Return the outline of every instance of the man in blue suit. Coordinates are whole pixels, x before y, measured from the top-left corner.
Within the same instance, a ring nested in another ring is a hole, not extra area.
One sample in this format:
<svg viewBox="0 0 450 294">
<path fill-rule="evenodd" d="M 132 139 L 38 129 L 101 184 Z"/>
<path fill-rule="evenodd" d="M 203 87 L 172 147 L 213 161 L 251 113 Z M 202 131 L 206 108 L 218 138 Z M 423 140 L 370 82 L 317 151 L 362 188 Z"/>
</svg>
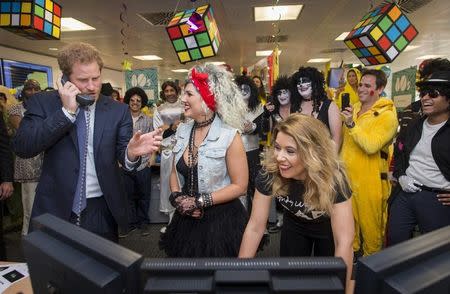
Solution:
<svg viewBox="0 0 450 294">
<path fill-rule="evenodd" d="M 58 91 L 42 92 L 35 95 L 27 101 L 27 110 L 14 139 L 13 146 L 17 155 L 24 158 L 32 157 L 45 151 L 41 177 L 37 189 L 31 217 L 46 213 L 50 213 L 113 241 L 117 242 L 118 226 L 125 226 L 127 222 L 127 203 L 118 162 L 130 171 L 139 164 L 141 155 L 152 153 L 158 149 L 161 139 L 161 129 L 145 134 L 137 133 L 132 137 L 132 121 L 128 107 L 100 93 L 102 83 L 101 76 L 103 62 L 96 48 L 86 43 L 73 43 L 62 49 L 58 55 L 58 63 L 66 82 L 56 81 Z M 76 95 L 85 95 L 94 103 L 86 106 Z"/>
</svg>

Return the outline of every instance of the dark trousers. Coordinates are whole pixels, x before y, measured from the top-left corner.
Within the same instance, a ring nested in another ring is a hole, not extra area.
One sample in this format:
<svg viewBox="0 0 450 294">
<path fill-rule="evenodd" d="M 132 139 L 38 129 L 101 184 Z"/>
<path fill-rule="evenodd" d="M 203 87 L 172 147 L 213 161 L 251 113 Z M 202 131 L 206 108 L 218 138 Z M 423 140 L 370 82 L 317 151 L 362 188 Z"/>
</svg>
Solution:
<svg viewBox="0 0 450 294">
<path fill-rule="evenodd" d="M 149 211 L 151 191 L 151 171 L 150 167 L 147 167 L 142 170 L 129 172 L 130 171 L 123 171 L 125 188 L 127 195 L 128 202 L 128 206 L 129 224 L 130 228 L 139 227 L 144 224 L 149 224 Z"/>
<path fill-rule="evenodd" d="M 391 204 L 389 214 L 389 218 L 387 232 L 388 236 L 386 245 L 391 246 L 410 239 L 414 228 L 417 224 L 421 233 L 425 233 L 450 225 L 450 206 L 445 206 L 440 203 L 437 198 L 437 193 L 422 190 L 424 191 L 413 193 L 408 193 L 401 191 L 396 195 Z"/>
<path fill-rule="evenodd" d="M 254 198 L 255 188 L 255 180 L 261 167 L 259 153 L 260 155 L 259 149 L 258 149 L 247 152 L 246 151 L 249 174 L 249 179 L 247 191 L 247 210 L 249 215 L 251 215 L 253 196 Z"/>
<path fill-rule="evenodd" d="M 281 231 L 280 246 L 280 256 L 284 257 L 311 256 L 311 255 L 318 256 L 334 256 L 334 251 L 335 249 L 333 236 L 331 226 L 331 224 L 324 225 L 324 224 L 319 225 L 315 224 L 311 225 L 311 230 L 305 226 L 303 229 L 293 223 L 295 221 L 285 215 L 289 212 L 285 212 L 284 217 L 283 226 Z"/>
<path fill-rule="evenodd" d="M 86 209 L 83 210 L 80 217 L 80 227 L 81 227 L 102 237 L 111 241 L 118 243 L 118 226 L 112 214 L 109 209 L 105 199 L 102 195 L 102 197 L 90 198 L 87 199 L 87 204 Z M 77 217 L 73 212 L 69 221 L 74 224 L 77 223 Z"/>
<path fill-rule="evenodd" d="M 4 239 L 3 224 L 3 210 L 4 206 L 3 201 L 0 201 L 0 260 L 6 260 L 6 252 Z"/>
</svg>

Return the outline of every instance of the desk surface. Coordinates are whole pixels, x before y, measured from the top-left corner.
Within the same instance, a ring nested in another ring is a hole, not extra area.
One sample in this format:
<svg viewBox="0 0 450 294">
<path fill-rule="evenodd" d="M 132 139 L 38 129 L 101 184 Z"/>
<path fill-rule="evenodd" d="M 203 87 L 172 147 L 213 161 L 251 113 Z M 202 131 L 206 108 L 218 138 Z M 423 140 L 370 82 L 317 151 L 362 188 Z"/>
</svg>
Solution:
<svg viewBox="0 0 450 294">
<path fill-rule="evenodd" d="M 32 294 L 33 292 L 30 278 L 29 276 L 27 277 L 22 279 L 14 283 L 3 292 L 5 294 L 15 294 L 19 293 L 28 294 Z M 13 262 L 4 261 L 0 261 L 0 265 L 8 264 L 12 264 Z"/>
</svg>

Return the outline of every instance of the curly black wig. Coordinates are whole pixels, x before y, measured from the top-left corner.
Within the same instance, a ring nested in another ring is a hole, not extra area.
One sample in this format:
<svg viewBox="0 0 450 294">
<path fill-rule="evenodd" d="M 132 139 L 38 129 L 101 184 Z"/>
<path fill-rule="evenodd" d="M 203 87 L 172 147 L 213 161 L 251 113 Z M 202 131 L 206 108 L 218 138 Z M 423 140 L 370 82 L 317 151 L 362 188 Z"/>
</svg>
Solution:
<svg viewBox="0 0 450 294">
<path fill-rule="evenodd" d="M 277 97 L 280 90 L 285 89 L 289 90 L 291 93 L 290 102 L 291 106 L 290 109 L 290 113 L 292 113 L 297 112 L 299 108 L 299 104 L 298 99 L 294 98 L 293 92 L 291 88 L 291 83 L 290 79 L 286 76 L 283 75 L 278 77 L 278 78 L 275 82 L 272 88 L 271 95 L 270 95 L 272 102 L 275 107 L 275 112 L 277 113 L 279 112 L 280 104 Z"/>
<path fill-rule="evenodd" d="M 134 87 L 127 90 L 124 97 L 124 103 L 129 104 L 132 96 L 137 95 L 140 97 L 141 97 L 141 103 L 142 101 L 141 108 L 142 108 L 146 106 L 148 102 L 148 97 L 144 90 L 142 88 L 136 87 Z"/>
<path fill-rule="evenodd" d="M 241 85 L 245 84 L 249 86 L 251 90 L 251 93 L 249 98 L 247 107 L 252 111 L 253 111 L 257 108 L 260 103 L 258 96 L 259 93 L 255 83 L 254 82 L 250 77 L 241 75 L 235 78 L 235 82 L 239 87 L 240 89 Z"/>
<path fill-rule="evenodd" d="M 299 93 L 297 87 L 298 80 L 302 77 L 306 77 L 310 79 L 312 83 L 313 112 L 319 112 L 321 102 L 327 99 L 327 96 L 325 92 L 325 83 L 324 76 L 317 68 L 311 67 L 300 67 L 298 71 L 291 76 L 291 88 L 292 96 L 295 97 L 295 100 L 298 100 L 300 106 L 299 108 L 301 112 L 301 104 L 303 97 Z"/>
</svg>

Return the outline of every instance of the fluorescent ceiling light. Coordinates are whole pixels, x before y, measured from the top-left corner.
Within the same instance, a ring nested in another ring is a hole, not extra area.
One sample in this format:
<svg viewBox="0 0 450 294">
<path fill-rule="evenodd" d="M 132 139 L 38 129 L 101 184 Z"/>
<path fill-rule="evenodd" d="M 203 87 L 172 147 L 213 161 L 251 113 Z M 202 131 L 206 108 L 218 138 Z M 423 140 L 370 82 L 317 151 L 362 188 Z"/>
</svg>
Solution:
<svg viewBox="0 0 450 294">
<path fill-rule="evenodd" d="M 133 56 L 133 58 L 141 60 L 147 60 L 145 61 L 152 60 L 162 60 L 162 58 L 158 56 L 154 55 L 142 55 L 140 56 Z"/>
<path fill-rule="evenodd" d="M 349 33 L 350 32 L 345 32 L 341 33 L 336 39 L 335 37 L 335 41 L 342 41 L 346 38 Z"/>
<path fill-rule="evenodd" d="M 416 60 L 421 60 L 432 59 L 436 58 L 443 57 L 443 55 L 422 55 L 424 56 L 417 57 Z"/>
<path fill-rule="evenodd" d="M 66 17 L 61 18 L 61 32 L 77 31 L 96 30 L 95 28 L 84 23 L 76 19 L 69 17 L 65 18 Z"/>
<path fill-rule="evenodd" d="M 168 80 L 172 80 L 172 77 L 168 77 Z"/>
<path fill-rule="evenodd" d="M 331 58 L 314 58 L 316 59 L 311 59 L 306 62 L 308 63 L 325 63 L 331 61 Z"/>
<path fill-rule="evenodd" d="M 187 72 L 190 70 L 184 69 L 174 69 L 176 70 L 171 70 L 172 72 L 181 73 Z"/>
<path fill-rule="evenodd" d="M 50 47 L 49 50 L 52 51 L 58 51 L 59 49 L 55 47 Z"/>
<path fill-rule="evenodd" d="M 404 52 L 410 51 L 418 48 L 422 46 L 419 45 L 408 45 L 404 50 Z"/>
<path fill-rule="evenodd" d="M 298 17 L 304 5 L 278 5 L 275 6 L 254 7 L 254 11 L 255 21 L 267 21 L 288 20 L 296 20 Z"/>
<path fill-rule="evenodd" d="M 215 62 L 208 62 L 209 64 L 220 65 L 227 64 L 225 62 L 221 61 L 217 61 Z"/>
<path fill-rule="evenodd" d="M 260 50 L 256 51 L 256 56 L 268 56 L 272 54 L 273 50 Z M 279 50 L 278 53 L 278 55 L 280 55 L 282 51 L 283 50 Z"/>
</svg>

